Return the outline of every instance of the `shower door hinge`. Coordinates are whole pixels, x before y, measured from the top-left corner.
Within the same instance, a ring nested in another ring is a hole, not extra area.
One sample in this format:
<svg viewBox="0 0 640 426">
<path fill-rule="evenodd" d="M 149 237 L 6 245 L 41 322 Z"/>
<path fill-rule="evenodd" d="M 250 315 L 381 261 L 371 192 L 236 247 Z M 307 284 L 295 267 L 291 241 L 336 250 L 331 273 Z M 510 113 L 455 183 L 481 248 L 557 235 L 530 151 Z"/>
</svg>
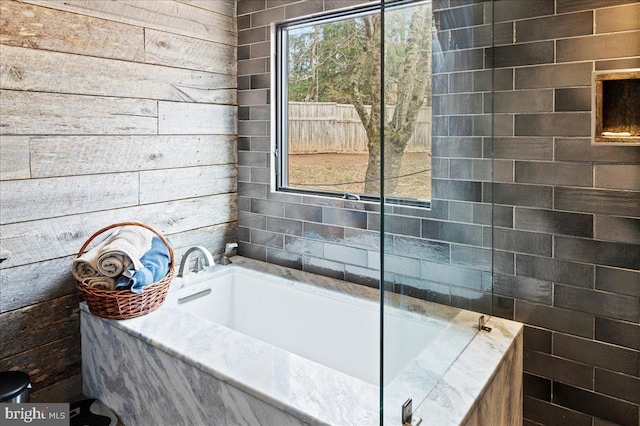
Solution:
<svg viewBox="0 0 640 426">
<path fill-rule="evenodd" d="M 485 316 L 483 315 L 482 314 L 479 318 L 479 324 L 478 326 L 479 330 L 484 331 L 490 332 L 493 329 L 490 327 L 486 326 L 487 320 L 485 320 Z"/>
<path fill-rule="evenodd" d="M 413 412 L 412 407 L 412 400 L 410 397 L 402 406 L 402 422 L 403 426 L 419 426 L 423 420 L 420 418 L 413 419 L 412 416 Z"/>
</svg>

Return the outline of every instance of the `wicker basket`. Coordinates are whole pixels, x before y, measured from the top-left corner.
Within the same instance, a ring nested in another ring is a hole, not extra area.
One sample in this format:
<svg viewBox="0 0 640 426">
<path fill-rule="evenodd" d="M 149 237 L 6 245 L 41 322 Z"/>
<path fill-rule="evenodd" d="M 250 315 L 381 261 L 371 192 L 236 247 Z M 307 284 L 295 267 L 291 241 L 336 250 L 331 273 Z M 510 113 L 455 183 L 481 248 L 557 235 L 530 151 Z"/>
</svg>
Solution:
<svg viewBox="0 0 640 426">
<path fill-rule="evenodd" d="M 168 248 L 170 259 L 169 272 L 163 279 L 145 287 L 142 293 L 135 293 L 128 290 L 108 290 L 98 289 L 86 285 L 81 282 L 77 282 L 76 286 L 83 295 L 91 313 L 96 316 L 111 319 L 127 319 L 141 316 L 155 310 L 161 306 L 165 299 L 174 273 L 174 253 L 169 243 L 161 234 L 151 227 L 145 224 L 137 222 L 123 222 L 110 225 L 94 233 L 82 246 L 77 256 L 80 257 L 94 238 L 108 230 L 118 227 L 132 225 L 143 227 L 155 233 Z"/>
</svg>

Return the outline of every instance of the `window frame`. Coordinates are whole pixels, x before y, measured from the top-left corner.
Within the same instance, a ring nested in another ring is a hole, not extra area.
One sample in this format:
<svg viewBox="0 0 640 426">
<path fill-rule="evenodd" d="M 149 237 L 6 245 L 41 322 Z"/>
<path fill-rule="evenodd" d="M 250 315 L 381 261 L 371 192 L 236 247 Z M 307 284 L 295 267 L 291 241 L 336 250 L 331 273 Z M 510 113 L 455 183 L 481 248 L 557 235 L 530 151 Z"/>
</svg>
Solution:
<svg viewBox="0 0 640 426">
<path fill-rule="evenodd" d="M 272 109 L 271 132 L 272 137 L 271 180 L 272 191 L 276 192 L 309 196 L 313 196 L 380 203 L 382 197 L 365 194 L 354 194 L 344 191 L 335 191 L 315 189 L 307 189 L 288 186 L 288 168 L 283 164 L 288 158 L 288 87 L 286 75 L 288 56 L 288 41 L 286 36 L 288 30 L 306 27 L 312 24 L 328 23 L 377 13 L 381 13 L 382 2 L 360 4 L 356 6 L 271 24 L 271 101 Z M 384 196 L 385 204 L 427 208 L 431 208 L 431 200 L 416 199 Z M 388 0 L 386 7 L 399 7 L 415 5 L 416 0 L 397 0 L 390 6 Z"/>
</svg>

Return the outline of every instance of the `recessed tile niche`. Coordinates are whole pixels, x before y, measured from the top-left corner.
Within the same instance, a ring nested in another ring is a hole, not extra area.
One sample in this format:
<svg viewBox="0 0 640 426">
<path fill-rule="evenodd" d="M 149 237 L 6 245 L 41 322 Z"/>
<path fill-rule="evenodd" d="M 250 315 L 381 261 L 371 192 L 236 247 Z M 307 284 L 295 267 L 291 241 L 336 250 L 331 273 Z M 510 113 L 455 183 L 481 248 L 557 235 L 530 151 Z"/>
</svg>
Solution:
<svg viewBox="0 0 640 426">
<path fill-rule="evenodd" d="M 597 144 L 603 143 L 624 145 L 629 144 L 640 144 L 640 69 L 626 69 L 628 70 L 604 71 L 593 72 L 592 79 L 592 143 Z"/>
</svg>

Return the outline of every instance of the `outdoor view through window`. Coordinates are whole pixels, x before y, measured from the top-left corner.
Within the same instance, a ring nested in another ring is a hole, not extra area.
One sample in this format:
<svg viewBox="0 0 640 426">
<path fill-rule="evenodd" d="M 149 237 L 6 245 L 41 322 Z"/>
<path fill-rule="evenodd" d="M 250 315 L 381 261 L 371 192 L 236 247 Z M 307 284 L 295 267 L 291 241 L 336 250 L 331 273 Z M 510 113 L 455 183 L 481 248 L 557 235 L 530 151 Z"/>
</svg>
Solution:
<svg viewBox="0 0 640 426">
<path fill-rule="evenodd" d="M 340 14 L 319 19 L 284 24 L 278 28 L 279 92 L 280 169 L 279 184 L 281 188 L 298 189 L 342 196 L 345 192 L 376 198 L 380 196 L 380 182 L 382 93 L 384 93 L 385 117 L 384 153 L 385 197 L 409 200 L 430 200 L 431 97 L 431 2 L 405 2 L 385 9 L 384 45 L 385 49 L 384 65 L 381 56 L 380 7 Z M 384 87 L 381 91 L 381 66 L 384 70 Z"/>
</svg>

